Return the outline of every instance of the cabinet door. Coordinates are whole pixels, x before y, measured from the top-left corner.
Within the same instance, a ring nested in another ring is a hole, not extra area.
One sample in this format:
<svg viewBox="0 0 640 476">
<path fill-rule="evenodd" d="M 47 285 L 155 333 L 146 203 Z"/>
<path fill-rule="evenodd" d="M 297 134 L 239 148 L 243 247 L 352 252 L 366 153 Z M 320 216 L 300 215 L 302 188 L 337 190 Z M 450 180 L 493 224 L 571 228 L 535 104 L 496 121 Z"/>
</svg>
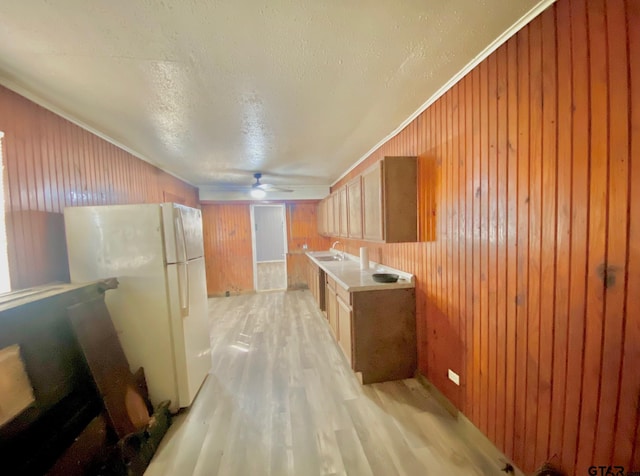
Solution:
<svg viewBox="0 0 640 476">
<path fill-rule="evenodd" d="M 334 220 L 335 209 L 334 211 L 334 203 L 333 196 L 329 195 L 326 199 L 326 211 L 327 235 L 332 237 L 335 233 Z"/>
<path fill-rule="evenodd" d="M 319 299 L 319 293 L 318 272 L 317 267 L 311 262 L 309 269 L 309 286 L 315 301 L 320 306 Z"/>
<path fill-rule="evenodd" d="M 338 192 L 333 192 L 331 196 L 333 203 L 333 236 L 340 236 L 340 198 Z"/>
<path fill-rule="evenodd" d="M 348 237 L 348 214 L 347 193 L 347 189 L 348 188 L 344 187 L 338 191 L 339 202 L 339 206 L 340 214 L 339 212 L 340 220 L 340 226 L 339 235 L 342 237 Z"/>
<path fill-rule="evenodd" d="M 336 339 L 338 339 L 339 332 L 337 322 L 338 315 L 337 304 L 337 296 L 334 290 L 327 284 L 325 290 L 327 319 L 328 319 L 330 326 Z"/>
<path fill-rule="evenodd" d="M 330 320 L 331 309 L 330 302 L 330 290 L 328 285 L 326 282 L 322 284 L 325 288 L 325 294 L 324 292 L 325 301 L 325 306 L 326 316 L 327 320 Z"/>
<path fill-rule="evenodd" d="M 338 336 L 338 342 L 344 353 L 350 366 L 352 366 L 352 341 L 351 322 L 352 312 L 351 307 L 344 302 L 340 297 L 336 297 L 337 305 Z"/>
<path fill-rule="evenodd" d="M 326 200 L 323 200 L 318 203 L 317 212 L 317 221 L 318 233 L 321 235 L 327 235 L 326 224 Z"/>
<path fill-rule="evenodd" d="M 347 184 L 348 217 L 348 234 L 349 238 L 362 239 L 362 205 L 361 182 L 360 175 Z"/>
<path fill-rule="evenodd" d="M 382 208 L 383 204 L 382 189 L 382 162 L 378 163 L 366 171 L 362 175 L 363 224 L 363 239 L 383 241 L 383 212 Z"/>
</svg>

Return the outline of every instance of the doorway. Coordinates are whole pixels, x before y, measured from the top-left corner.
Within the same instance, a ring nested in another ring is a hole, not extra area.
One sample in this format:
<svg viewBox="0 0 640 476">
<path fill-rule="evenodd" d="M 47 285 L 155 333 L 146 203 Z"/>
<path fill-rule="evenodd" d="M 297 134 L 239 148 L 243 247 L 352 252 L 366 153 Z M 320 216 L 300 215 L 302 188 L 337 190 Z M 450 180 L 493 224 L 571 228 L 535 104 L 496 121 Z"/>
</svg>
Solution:
<svg viewBox="0 0 640 476">
<path fill-rule="evenodd" d="M 251 205 L 251 214 L 253 256 L 254 288 L 258 291 L 282 290 L 287 288 L 286 256 L 287 250 L 286 221 L 285 207 L 282 203 L 275 205 Z"/>
</svg>

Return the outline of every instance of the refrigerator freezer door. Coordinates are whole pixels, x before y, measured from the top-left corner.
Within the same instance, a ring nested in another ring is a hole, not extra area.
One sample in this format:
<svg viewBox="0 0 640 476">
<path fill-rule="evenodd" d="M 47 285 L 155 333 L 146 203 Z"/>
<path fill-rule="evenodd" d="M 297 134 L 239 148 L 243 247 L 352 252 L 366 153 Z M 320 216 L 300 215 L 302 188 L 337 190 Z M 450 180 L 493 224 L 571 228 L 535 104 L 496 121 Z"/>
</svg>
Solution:
<svg viewBox="0 0 640 476">
<path fill-rule="evenodd" d="M 170 294 L 172 339 L 174 347 L 176 374 L 178 378 L 179 407 L 186 407 L 191 404 L 211 367 L 211 357 L 204 258 L 199 258 L 191 261 L 186 265 L 171 264 L 167 266 L 168 285 Z M 189 286 L 188 295 L 188 315 L 184 316 L 181 311 L 180 290 L 183 285 L 184 274 L 180 271 L 181 266 L 186 266 Z"/>
<path fill-rule="evenodd" d="M 202 220 L 200 210 L 172 203 L 162 203 L 162 209 L 165 233 L 166 261 L 169 264 L 181 262 L 201 257 L 204 255 L 202 235 Z"/>
<path fill-rule="evenodd" d="M 194 208 L 179 206 L 184 233 L 184 237 L 187 261 L 205 256 L 204 255 L 203 232 L 201 210 Z"/>
</svg>

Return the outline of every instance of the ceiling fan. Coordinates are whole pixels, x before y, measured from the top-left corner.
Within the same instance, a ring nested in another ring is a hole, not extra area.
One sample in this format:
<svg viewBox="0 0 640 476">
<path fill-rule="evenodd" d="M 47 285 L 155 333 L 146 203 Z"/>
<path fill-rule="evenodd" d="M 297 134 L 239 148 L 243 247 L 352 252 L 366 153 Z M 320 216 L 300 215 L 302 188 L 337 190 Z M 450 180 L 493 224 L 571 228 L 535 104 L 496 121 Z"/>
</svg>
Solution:
<svg viewBox="0 0 640 476">
<path fill-rule="evenodd" d="M 293 192 L 293 190 L 280 187 L 271 184 L 261 183 L 260 180 L 262 177 L 262 173 L 254 173 L 254 177 L 256 181 L 251 186 L 250 194 L 253 198 L 260 199 L 264 198 L 268 192 Z"/>
</svg>

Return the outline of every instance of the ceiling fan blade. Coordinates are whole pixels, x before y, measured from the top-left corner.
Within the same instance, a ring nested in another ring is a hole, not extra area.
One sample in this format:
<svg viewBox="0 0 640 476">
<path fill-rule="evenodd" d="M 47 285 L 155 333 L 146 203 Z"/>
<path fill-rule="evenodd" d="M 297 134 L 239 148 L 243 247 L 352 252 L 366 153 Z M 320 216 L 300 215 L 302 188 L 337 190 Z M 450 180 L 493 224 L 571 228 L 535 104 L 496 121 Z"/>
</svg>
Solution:
<svg viewBox="0 0 640 476">
<path fill-rule="evenodd" d="M 270 184 L 260 184 L 256 187 L 265 191 L 266 192 L 293 192 L 293 190 L 285 188 Z"/>
<path fill-rule="evenodd" d="M 262 177 L 262 173 L 256 172 L 258 173 L 254 173 L 254 177 L 255 181 L 251 186 L 251 190 L 255 190 L 258 189 L 264 192 L 293 192 L 293 190 L 266 183 L 262 183 L 260 180 Z"/>
</svg>

